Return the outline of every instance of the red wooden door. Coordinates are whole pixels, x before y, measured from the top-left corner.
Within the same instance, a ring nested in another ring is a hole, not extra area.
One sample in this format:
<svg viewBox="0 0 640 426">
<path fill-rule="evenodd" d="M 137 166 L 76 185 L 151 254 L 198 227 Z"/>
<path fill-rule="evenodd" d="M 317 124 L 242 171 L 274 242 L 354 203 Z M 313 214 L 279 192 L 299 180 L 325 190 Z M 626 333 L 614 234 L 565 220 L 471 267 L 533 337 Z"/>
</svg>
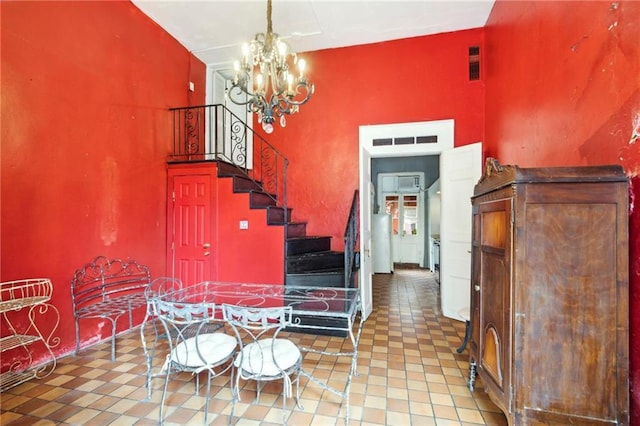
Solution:
<svg viewBox="0 0 640 426">
<path fill-rule="evenodd" d="M 211 223 L 212 218 L 211 175 L 175 175 L 172 179 L 169 215 L 169 267 L 172 276 L 180 278 L 186 286 L 202 281 L 213 279 L 213 255 Z"/>
</svg>

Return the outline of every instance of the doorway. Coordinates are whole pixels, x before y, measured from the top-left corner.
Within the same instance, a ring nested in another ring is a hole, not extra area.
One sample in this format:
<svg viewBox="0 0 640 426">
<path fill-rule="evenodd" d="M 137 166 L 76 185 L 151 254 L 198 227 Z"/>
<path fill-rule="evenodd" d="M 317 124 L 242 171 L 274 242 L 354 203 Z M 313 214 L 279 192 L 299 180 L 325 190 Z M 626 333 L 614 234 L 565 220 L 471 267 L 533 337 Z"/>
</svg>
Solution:
<svg viewBox="0 0 640 426">
<path fill-rule="evenodd" d="M 361 126 L 359 130 L 360 148 L 359 158 L 361 199 L 360 220 L 361 261 L 360 278 L 362 309 L 365 318 L 372 312 L 373 304 L 371 289 L 372 277 L 371 255 L 372 251 L 372 215 L 377 207 L 370 192 L 361 190 L 368 188 L 372 180 L 372 160 L 380 158 L 410 157 L 424 155 L 434 155 L 438 156 L 442 153 L 454 151 L 454 120 L 440 120 L 436 121 L 385 125 Z M 455 244 L 447 248 L 448 241 L 444 235 L 440 241 L 443 252 L 448 252 L 451 259 L 455 259 L 456 265 L 448 270 L 457 270 L 470 275 L 470 256 L 465 255 L 469 252 L 471 235 L 468 235 L 468 248 L 463 244 Z M 471 192 L 481 173 L 481 151 L 480 144 L 474 144 L 473 151 L 476 155 L 462 166 L 471 169 L 473 177 L 467 182 Z M 457 201 L 456 208 L 448 202 L 446 209 L 457 209 L 455 217 L 468 217 L 470 223 L 471 215 L 469 199 L 451 192 L 449 200 Z M 464 304 L 468 298 L 468 291 L 459 293 L 458 302 Z M 442 281 L 447 277 L 442 273 L 443 263 L 441 266 L 441 285 L 449 284 Z M 441 180 L 447 180 L 446 172 L 441 172 Z M 448 214 L 443 204 L 441 216 Z M 459 319 L 458 315 L 454 313 L 451 318 Z M 449 185 L 442 185 L 443 193 L 445 188 Z M 461 251 L 459 255 L 452 252 Z"/>
<path fill-rule="evenodd" d="M 207 145 L 210 152 L 216 152 L 222 160 L 235 164 L 242 168 L 253 169 L 253 131 L 244 131 L 244 124 L 251 128 L 253 124 L 253 114 L 249 112 L 247 106 L 237 104 L 229 100 L 226 94 L 236 73 L 229 67 L 218 67 L 216 68 L 208 68 L 207 73 L 208 82 L 206 86 L 212 88 L 207 95 L 207 103 L 222 105 L 228 109 L 224 114 L 216 114 L 215 117 L 205 116 L 207 128 L 216 130 L 207 134 Z M 246 93 L 243 99 L 247 99 Z M 239 120 L 243 125 L 239 125 Z"/>
<path fill-rule="evenodd" d="M 413 264 L 423 267 L 428 260 L 428 253 L 425 249 L 426 210 L 425 208 L 426 200 L 424 196 L 425 190 L 425 173 L 420 171 L 391 173 L 378 173 L 377 178 L 374 170 L 373 174 L 378 190 L 376 197 L 378 207 L 376 213 L 389 216 L 391 227 L 390 243 L 391 247 L 391 263 Z M 373 159 L 374 169 L 385 169 L 388 160 L 381 160 Z M 396 165 L 399 169 L 404 166 L 409 168 L 422 166 L 412 165 L 411 158 Z M 435 170 L 429 174 L 438 175 L 437 164 Z M 378 247 L 373 246 L 372 250 L 377 251 Z M 388 167 L 395 167 L 391 163 Z M 425 161 L 428 169 L 429 163 Z M 431 167 L 435 163 L 431 162 Z"/>
<path fill-rule="evenodd" d="M 394 263 L 410 264 L 419 264 L 424 267 L 422 260 L 422 243 L 423 239 L 422 234 L 423 227 L 418 219 L 418 210 L 421 206 L 418 200 L 418 196 L 413 194 L 400 194 L 386 194 L 383 201 L 385 208 L 385 213 L 390 215 L 391 219 L 392 246 L 393 260 Z"/>
</svg>

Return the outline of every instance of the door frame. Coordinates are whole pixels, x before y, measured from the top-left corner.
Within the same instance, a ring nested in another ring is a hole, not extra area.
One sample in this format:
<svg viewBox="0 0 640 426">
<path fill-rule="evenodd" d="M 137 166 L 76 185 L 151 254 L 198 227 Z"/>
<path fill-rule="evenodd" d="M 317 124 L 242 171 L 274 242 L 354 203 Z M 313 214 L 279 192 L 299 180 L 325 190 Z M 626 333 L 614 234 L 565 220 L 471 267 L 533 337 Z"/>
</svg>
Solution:
<svg viewBox="0 0 640 426">
<path fill-rule="evenodd" d="M 443 151 L 454 148 L 454 119 L 444 120 L 375 125 L 364 125 L 359 127 L 359 184 L 360 194 L 368 191 L 371 178 L 371 158 L 383 158 L 428 155 L 438 155 Z M 365 319 L 370 315 L 373 309 L 372 292 L 372 278 L 370 226 L 371 215 L 373 211 L 370 200 L 361 200 L 360 217 L 361 255 L 360 275 L 359 280 L 361 291 L 362 314 Z M 373 139 L 388 139 L 437 135 L 437 142 L 433 143 L 387 145 L 374 146 Z"/>
<path fill-rule="evenodd" d="M 400 259 L 399 263 L 418 263 L 421 268 L 425 266 L 425 255 L 424 251 L 427 240 L 426 234 L 427 228 L 425 221 L 425 192 L 424 183 L 425 181 L 424 172 L 385 172 L 378 175 L 377 190 L 376 196 L 380 204 L 380 209 L 382 209 L 386 195 L 396 195 L 401 198 L 403 198 L 408 195 L 416 195 L 418 203 L 417 221 L 418 229 L 418 235 L 416 238 L 421 242 L 417 245 L 421 247 L 417 262 L 404 262 Z M 400 177 L 413 176 L 419 176 L 419 185 L 417 190 L 414 191 L 402 190 L 399 186 L 393 191 L 386 191 L 382 184 L 383 178 L 392 176 Z M 400 256 L 401 251 L 400 247 L 403 242 L 402 235 L 394 236 L 393 233 L 391 237 L 393 246 L 398 249 L 397 251 L 392 250 L 392 262 L 396 262 L 395 256 Z M 399 205 L 399 212 L 403 210 L 404 206 Z"/>
<path fill-rule="evenodd" d="M 245 106 L 235 104 L 227 99 L 226 92 L 227 86 L 232 79 L 233 69 L 233 64 L 217 64 L 216 66 L 206 66 L 206 87 L 208 88 L 205 95 L 205 102 L 207 105 L 220 104 L 224 106 L 239 118 L 251 129 L 253 129 L 253 113 Z M 237 164 L 244 168 L 253 169 L 253 132 L 249 131 L 246 135 L 246 152 L 244 156 L 244 164 Z M 209 148 L 209 152 L 213 152 L 212 130 L 206 132 L 205 142 Z M 210 115 L 205 114 L 206 129 L 212 129 L 210 121 Z M 224 81 L 225 87 L 221 89 L 216 76 Z M 225 126 L 232 126 L 232 120 L 225 121 Z M 229 134 L 231 129 L 225 128 L 225 134 Z M 233 163 L 233 158 L 227 160 Z M 224 141 L 224 143 L 232 143 L 229 141 Z"/>
</svg>

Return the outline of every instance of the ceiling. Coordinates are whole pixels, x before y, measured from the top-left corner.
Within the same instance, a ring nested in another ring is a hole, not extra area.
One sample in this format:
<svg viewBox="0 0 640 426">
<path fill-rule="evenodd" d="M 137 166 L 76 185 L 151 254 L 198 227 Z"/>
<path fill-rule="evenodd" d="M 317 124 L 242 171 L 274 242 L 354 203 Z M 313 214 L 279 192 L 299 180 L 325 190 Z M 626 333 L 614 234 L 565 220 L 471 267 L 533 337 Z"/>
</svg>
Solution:
<svg viewBox="0 0 640 426">
<path fill-rule="evenodd" d="M 398 0 L 273 0 L 272 13 L 273 31 L 289 42 L 294 52 L 302 52 L 357 45 L 480 27 L 485 25 L 494 2 L 490 0 L 456 1 Z M 198 58 L 207 65 L 230 64 L 241 55 L 241 44 L 250 41 L 257 32 L 266 32 L 266 18 L 267 0 L 132 0 L 133 4 L 163 28 Z"/>
</svg>

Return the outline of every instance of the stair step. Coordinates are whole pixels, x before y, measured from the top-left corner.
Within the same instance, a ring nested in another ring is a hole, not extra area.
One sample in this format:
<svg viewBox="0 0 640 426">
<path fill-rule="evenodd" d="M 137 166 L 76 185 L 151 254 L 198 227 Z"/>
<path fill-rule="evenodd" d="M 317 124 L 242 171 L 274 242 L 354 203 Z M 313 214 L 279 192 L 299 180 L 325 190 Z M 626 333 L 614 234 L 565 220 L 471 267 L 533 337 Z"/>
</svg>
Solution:
<svg viewBox="0 0 640 426">
<path fill-rule="evenodd" d="M 343 318 L 335 319 L 305 315 L 294 315 L 292 319 L 294 323 L 299 324 L 294 327 L 285 328 L 286 331 L 294 333 L 298 333 L 329 336 L 340 337 L 347 337 L 347 332 L 345 330 L 349 325 L 347 319 Z M 324 327 L 322 328 L 303 327 L 307 326 Z"/>
<path fill-rule="evenodd" d="M 286 274 L 306 273 L 312 271 L 325 271 L 333 269 L 344 268 L 344 252 L 328 251 L 323 252 L 316 252 L 293 256 L 287 256 L 286 261 Z"/>
<path fill-rule="evenodd" d="M 308 271 L 307 273 L 297 274 L 286 274 L 285 279 L 285 285 L 321 287 L 333 287 L 344 288 L 344 269 L 342 268 L 337 269 L 317 271 Z"/>
<path fill-rule="evenodd" d="M 306 236 L 300 237 L 288 238 L 286 242 L 286 250 L 285 252 L 287 256 L 296 255 L 305 253 L 322 252 L 326 252 L 330 250 L 331 244 L 331 237 L 325 236 Z"/>
<path fill-rule="evenodd" d="M 298 325 L 285 330 L 295 333 L 300 333 L 320 335 L 347 337 L 347 333 L 345 330 L 349 325 L 346 318 L 336 318 L 320 317 L 316 315 L 297 315 L 291 319 Z M 344 272 L 335 270 L 330 272 L 307 274 L 302 275 L 325 278 L 329 276 L 341 278 L 338 285 L 329 285 L 326 280 L 321 284 L 314 282 L 290 284 L 289 285 L 307 286 L 336 287 L 343 288 Z M 292 303 L 296 303 L 296 298 L 289 300 L 285 297 L 285 304 Z M 344 309 L 344 306 L 334 306 L 333 309 Z M 287 278 L 296 276 L 297 274 L 290 275 Z M 335 303 L 345 303 L 337 301 Z M 285 287 L 285 293 L 286 295 L 286 285 Z M 312 327 L 304 327 L 305 325 Z"/>
<path fill-rule="evenodd" d="M 218 177 L 247 176 L 246 170 L 239 167 L 233 164 L 223 161 L 217 161 L 217 173 Z"/>
<path fill-rule="evenodd" d="M 270 195 L 266 193 L 258 191 L 250 191 L 250 209 L 266 208 L 270 206 L 275 206 L 276 202 L 274 198 Z"/>
<path fill-rule="evenodd" d="M 302 237 L 306 236 L 306 223 L 304 222 L 290 222 L 287 226 L 287 235 L 289 238 Z"/>
<path fill-rule="evenodd" d="M 240 192 L 261 191 L 263 187 L 258 183 L 247 177 L 234 175 L 232 176 L 233 180 L 233 192 Z"/>
<path fill-rule="evenodd" d="M 267 206 L 267 223 L 270 225 L 284 225 L 284 208 L 279 206 Z M 291 224 L 292 213 L 292 209 L 288 207 L 287 212 L 287 219 Z"/>
</svg>

